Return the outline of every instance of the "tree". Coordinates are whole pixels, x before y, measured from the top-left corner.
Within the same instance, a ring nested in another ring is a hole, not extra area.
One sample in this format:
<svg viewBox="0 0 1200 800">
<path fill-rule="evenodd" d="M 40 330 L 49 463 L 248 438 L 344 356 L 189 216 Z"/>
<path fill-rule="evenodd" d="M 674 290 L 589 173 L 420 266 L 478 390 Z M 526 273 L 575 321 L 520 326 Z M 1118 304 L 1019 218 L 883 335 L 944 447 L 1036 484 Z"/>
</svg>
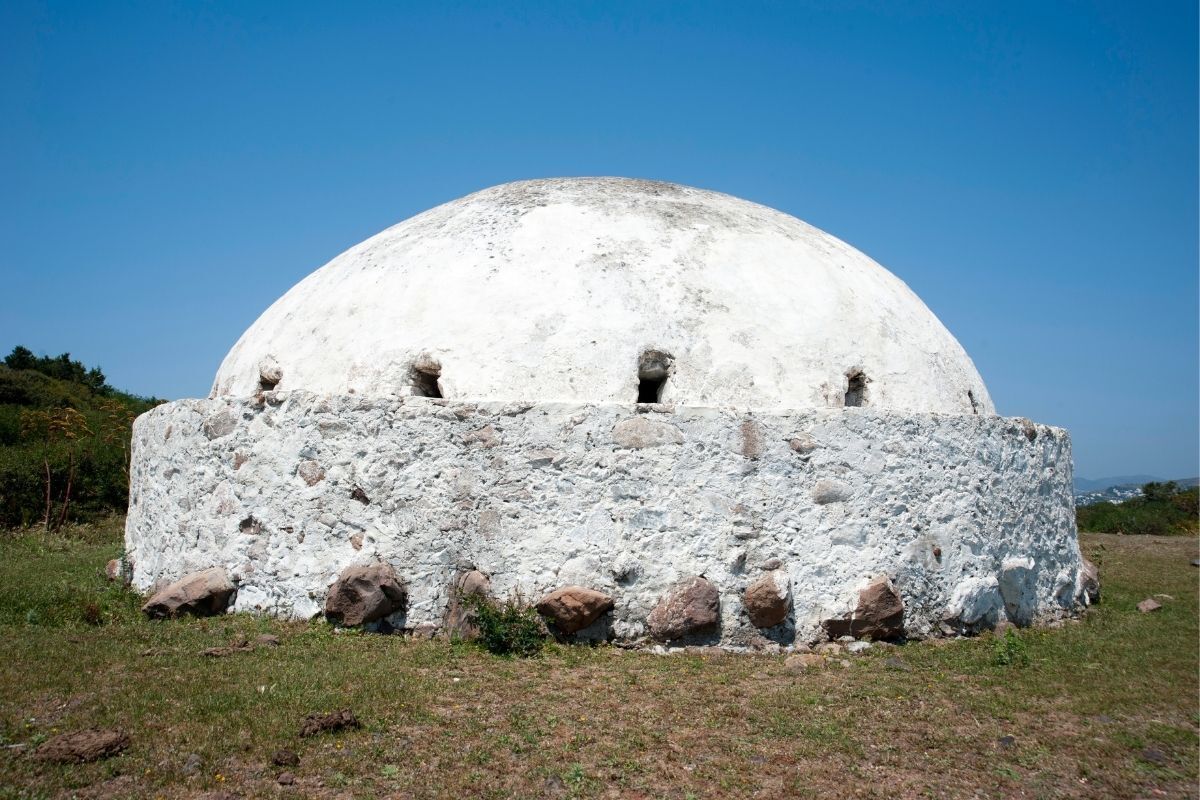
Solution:
<svg viewBox="0 0 1200 800">
<path fill-rule="evenodd" d="M 17 345 L 13 350 L 4 360 L 5 365 L 14 370 L 23 369 L 35 369 L 37 360 L 32 352 L 27 348 Z"/>
</svg>

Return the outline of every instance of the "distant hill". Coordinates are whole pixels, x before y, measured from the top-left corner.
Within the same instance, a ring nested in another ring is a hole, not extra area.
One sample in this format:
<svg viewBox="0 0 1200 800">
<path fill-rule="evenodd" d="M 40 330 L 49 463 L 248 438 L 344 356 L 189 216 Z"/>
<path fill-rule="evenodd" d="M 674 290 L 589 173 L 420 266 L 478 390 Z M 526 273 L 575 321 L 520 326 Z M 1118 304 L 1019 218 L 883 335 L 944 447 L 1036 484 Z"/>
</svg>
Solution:
<svg viewBox="0 0 1200 800">
<path fill-rule="evenodd" d="M 1150 475 L 1127 475 L 1093 479 L 1084 478 L 1076 476 L 1074 480 L 1074 489 L 1076 493 L 1096 491 L 1101 491 L 1110 487 L 1129 485 L 1142 485 L 1149 482 L 1162 482 L 1162 478 Z"/>
<path fill-rule="evenodd" d="M 1162 483 L 1164 480 L 1150 476 L 1136 475 L 1117 478 L 1099 479 L 1090 481 L 1086 479 L 1075 479 L 1075 505 L 1079 507 L 1101 502 L 1119 502 L 1137 497 L 1142 494 L 1142 488 L 1146 483 L 1155 482 Z M 1174 482 L 1181 490 L 1200 485 L 1200 477 L 1174 479 Z M 1114 484 L 1108 482 L 1113 480 L 1124 482 Z M 1095 488 L 1081 488 L 1081 484 Z"/>
</svg>

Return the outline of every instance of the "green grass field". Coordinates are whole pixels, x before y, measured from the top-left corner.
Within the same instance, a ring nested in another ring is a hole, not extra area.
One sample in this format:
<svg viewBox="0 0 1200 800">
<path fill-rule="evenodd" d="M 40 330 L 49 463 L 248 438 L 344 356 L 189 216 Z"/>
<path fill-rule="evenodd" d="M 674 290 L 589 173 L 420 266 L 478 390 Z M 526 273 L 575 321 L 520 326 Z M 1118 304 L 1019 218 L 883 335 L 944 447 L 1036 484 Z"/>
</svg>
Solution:
<svg viewBox="0 0 1200 800">
<path fill-rule="evenodd" d="M 1104 598 L 1082 621 L 1051 630 L 1024 630 L 1006 645 L 993 637 L 881 647 L 806 673 L 789 670 L 783 657 L 695 653 L 661 656 L 609 648 L 552 647 L 536 659 L 501 659 L 468 645 L 331 631 L 324 623 L 290 624 L 244 616 L 152 623 L 140 619 L 138 599 L 103 579 L 103 564 L 120 552 L 120 519 L 55 535 L 0 533 L 0 798 L 35 797 L 621 797 L 625 798 L 802 797 L 1197 797 L 1198 709 L 1197 539 L 1084 535 L 1083 549 L 1101 568 Z M 132 744 L 121 756 L 85 765 L 57 766 L 31 759 L 30 752 L 51 735 L 89 727 L 117 727 L 131 734 Z M 363 724 L 359 730 L 300 739 L 298 732 L 306 713 L 351 708 Z M 262 633 L 277 634 L 283 644 L 209 658 L 201 651 Z M 282 747 L 300 755 L 293 786 L 279 786 L 271 755 Z M 1170 595 L 1158 612 L 1141 615 L 1134 604 L 1152 594 Z"/>
</svg>

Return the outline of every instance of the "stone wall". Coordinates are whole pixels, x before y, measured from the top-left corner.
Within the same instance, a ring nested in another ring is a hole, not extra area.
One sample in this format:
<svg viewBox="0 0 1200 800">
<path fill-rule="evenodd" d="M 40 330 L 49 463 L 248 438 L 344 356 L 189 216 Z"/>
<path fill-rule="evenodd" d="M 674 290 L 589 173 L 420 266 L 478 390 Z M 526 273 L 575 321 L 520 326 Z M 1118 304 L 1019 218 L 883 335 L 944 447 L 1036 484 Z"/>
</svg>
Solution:
<svg viewBox="0 0 1200 800">
<path fill-rule="evenodd" d="M 765 414 L 724 409 L 662 406 L 473 403 L 417 398 L 369 399 L 268 391 L 256 399 L 184 400 L 160 406 L 136 420 L 126 541 L 135 585 L 142 591 L 210 566 L 224 566 L 239 586 L 234 609 L 305 619 L 321 613 L 328 589 L 343 568 L 356 563 L 389 562 L 408 587 L 408 607 L 389 620 L 399 628 L 441 624 L 455 576 L 471 568 L 489 574 L 494 593 L 533 599 L 569 583 L 611 594 L 616 608 L 582 634 L 636 641 L 645 634 L 645 619 L 666 590 L 681 578 L 702 574 L 720 589 L 721 625 L 709 639 L 728 646 L 813 640 L 824 635 L 821 622 L 850 613 L 870 579 L 887 574 L 903 598 L 908 635 L 932 635 L 948 622 L 957 630 L 985 627 L 1006 617 L 1023 624 L 1067 614 L 1079 604 L 1081 563 L 1074 522 L 1069 438 L 1064 431 L 1016 419 L 965 415 L 889 414 L 859 408 Z M 766 631 L 752 626 L 742 605 L 745 588 L 774 567 L 789 585 L 793 608 L 784 622 Z"/>
</svg>

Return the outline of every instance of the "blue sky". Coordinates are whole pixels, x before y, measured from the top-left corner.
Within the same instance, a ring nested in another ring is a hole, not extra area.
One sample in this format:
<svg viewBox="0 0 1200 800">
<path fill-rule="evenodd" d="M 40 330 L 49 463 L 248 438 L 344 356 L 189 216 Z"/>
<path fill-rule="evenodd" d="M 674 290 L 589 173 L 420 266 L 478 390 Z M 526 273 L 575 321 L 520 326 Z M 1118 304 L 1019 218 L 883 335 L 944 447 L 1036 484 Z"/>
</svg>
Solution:
<svg viewBox="0 0 1200 800">
<path fill-rule="evenodd" d="M 8 0 L 0 12 L 0 350 L 19 344 L 101 365 L 115 386 L 166 397 L 204 396 L 223 354 L 262 310 L 303 276 L 356 242 L 412 214 L 485 186 L 533 176 L 614 175 L 655 178 L 724 191 L 787 211 L 854 244 L 897 274 L 925 300 L 973 356 L 1001 412 L 1067 427 L 1073 434 L 1078 475 L 1196 475 L 1198 467 L 1197 10 L 1195 2 L 815 3 L 251 3 L 30 3 Z"/>
</svg>

